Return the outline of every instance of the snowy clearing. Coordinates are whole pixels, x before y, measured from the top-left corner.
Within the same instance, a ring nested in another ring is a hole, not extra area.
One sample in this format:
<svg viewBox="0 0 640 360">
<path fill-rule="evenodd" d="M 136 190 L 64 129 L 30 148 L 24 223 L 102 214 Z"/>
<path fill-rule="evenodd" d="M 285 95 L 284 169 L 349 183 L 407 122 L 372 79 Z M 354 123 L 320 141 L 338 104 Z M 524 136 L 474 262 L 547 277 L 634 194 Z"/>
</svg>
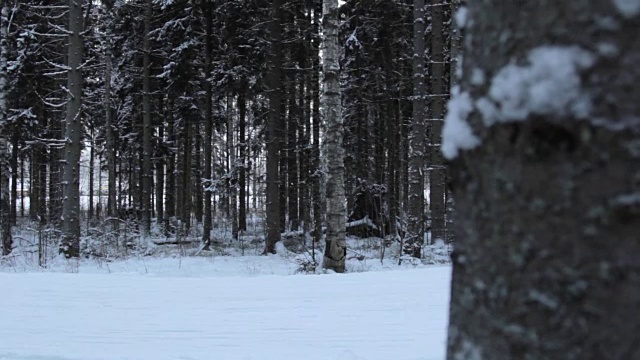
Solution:
<svg viewBox="0 0 640 360">
<path fill-rule="evenodd" d="M 297 359 L 444 360 L 449 296 L 450 266 L 347 274 L 279 276 L 225 276 L 205 277 L 204 267 L 187 260 L 181 278 L 156 272 L 156 276 L 144 276 L 134 273 L 123 274 L 0 273 L 0 360 L 190 359 Z M 170 260 L 148 263 L 147 269 L 161 268 L 157 264 Z"/>
</svg>

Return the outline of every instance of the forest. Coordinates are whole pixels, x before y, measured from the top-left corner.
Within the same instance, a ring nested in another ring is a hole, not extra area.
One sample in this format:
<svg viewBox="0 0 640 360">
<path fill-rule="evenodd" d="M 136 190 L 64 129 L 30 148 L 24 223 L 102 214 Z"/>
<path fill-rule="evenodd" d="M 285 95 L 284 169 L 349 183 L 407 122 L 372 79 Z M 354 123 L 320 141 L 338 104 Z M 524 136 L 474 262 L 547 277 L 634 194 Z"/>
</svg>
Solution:
<svg viewBox="0 0 640 360">
<path fill-rule="evenodd" d="M 0 0 L 0 360 L 198 359 L 446 359 L 451 360 L 640 359 L 640 235 L 640 40 L 640 0 L 511 1 L 507 0 Z"/>
<path fill-rule="evenodd" d="M 97 228 L 115 235 L 126 227 L 142 236 L 202 242 L 203 249 L 210 249 L 213 230 L 224 226 L 235 240 L 255 221 L 264 230 L 265 252 L 273 253 L 283 233 L 295 234 L 299 241 L 319 243 L 335 210 L 328 205 L 338 165 L 345 202 L 339 231 L 362 237 L 374 236 L 403 244 L 406 255 L 420 258 L 422 246 L 439 240 L 451 242 L 447 172 L 439 147 L 445 106 L 451 82 L 455 82 L 455 54 L 461 34 L 451 19 L 459 4 L 455 1 L 414 9 L 412 1 L 346 1 L 321 23 L 322 1 L 85 1 L 82 6 L 68 8 L 66 2 L 36 1 L 5 2 L 3 49 L 4 74 L 2 137 L 6 224 L 43 227 L 68 258 L 93 254 L 91 246 L 80 247 L 80 240 Z M 4 255 L 11 253 L 11 238 L 4 237 Z M 334 153 L 337 145 L 345 165 Z M 429 30 L 422 19 L 429 14 Z"/>
</svg>

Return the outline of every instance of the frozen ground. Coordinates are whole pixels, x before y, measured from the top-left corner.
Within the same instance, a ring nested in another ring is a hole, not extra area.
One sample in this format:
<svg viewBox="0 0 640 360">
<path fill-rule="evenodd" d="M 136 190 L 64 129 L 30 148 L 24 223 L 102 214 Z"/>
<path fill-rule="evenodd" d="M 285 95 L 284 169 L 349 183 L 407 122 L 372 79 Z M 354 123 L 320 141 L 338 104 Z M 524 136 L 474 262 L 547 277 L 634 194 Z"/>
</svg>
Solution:
<svg viewBox="0 0 640 360">
<path fill-rule="evenodd" d="M 449 293 L 450 267 L 446 266 L 344 274 L 285 276 L 295 271 L 295 266 L 277 256 L 263 257 L 229 257 L 138 260 L 99 264 L 59 264 L 55 272 L 34 273 L 28 272 L 11 273 L 11 268 L 3 268 L 0 277 L 0 360 L 75 360 L 170 359 L 281 360 L 286 359 L 361 360 L 439 360 L 444 359 Z M 381 266 L 372 261 L 371 266 L 352 271 L 399 269 L 392 264 Z"/>
</svg>

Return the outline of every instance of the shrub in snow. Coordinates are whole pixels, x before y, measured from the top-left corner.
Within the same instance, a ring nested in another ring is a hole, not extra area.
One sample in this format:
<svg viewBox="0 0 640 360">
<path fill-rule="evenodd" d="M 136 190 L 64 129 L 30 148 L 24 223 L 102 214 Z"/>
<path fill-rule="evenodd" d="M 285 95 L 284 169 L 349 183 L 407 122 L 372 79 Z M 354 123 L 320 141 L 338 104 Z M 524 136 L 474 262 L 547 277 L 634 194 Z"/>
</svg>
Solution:
<svg viewBox="0 0 640 360">
<path fill-rule="evenodd" d="M 442 264 L 449 264 L 451 261 L 450 255 L 453 249 L 451 244 L 446 244 L 442 239 L 436 239 L 434 244 L 425 246 L 423 250 L 423 258 L 422 262 L 429 265 Z"/>
</svg>

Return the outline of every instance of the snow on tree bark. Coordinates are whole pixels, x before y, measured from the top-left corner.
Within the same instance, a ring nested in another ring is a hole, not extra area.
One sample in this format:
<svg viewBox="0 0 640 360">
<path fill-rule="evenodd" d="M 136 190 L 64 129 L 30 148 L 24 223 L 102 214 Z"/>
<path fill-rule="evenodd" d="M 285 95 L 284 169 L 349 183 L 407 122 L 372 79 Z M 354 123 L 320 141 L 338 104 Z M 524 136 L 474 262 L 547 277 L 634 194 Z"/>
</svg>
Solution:
<svg viewBox="0 0 640 360">
<path fill-rule="evenodd" d="M 457 210 L 457 233 L 450 314 L 448 359 L 640 359 L 640 337 L 636 321 L 640 304 L 640 245 L 638 238 L 640 219 L 640 125 L 639 80 L 640 43 L 628 35 L 640 26 L 640 18 L 628 14 L 630 7 L 615 7 L 624 1 L 598 0 L 559 1 L 543 3 L 491 0 L 469 3 L 461 90 L 450 106 L 448 121 L 464 125 L 467 141 L 456 136 L 452 126 L 442 145 L 449 148 Z"/>
<path fill-rule="evenodd" d="M 340 48 L 338 36 L 339 32 L 338 0 L 325 0 L 323 4 L 323 41 L 324 45 L 323 82 L 323 89 L 322 100 L 326 131 L 325 135 L 327 168 L 326 203 L 327 224 L 326 239 L 323 267 L 338 272 L 345 272 L 346 244 L 346 231 L 345 226 L 346 216 L 344 180 L 344 167 L 343 130 L 341 103 L 339 52 Z"/>
<path fill-rule="evenodd" d="M 69 27 L 67 88 L 68 94 L 68 101 L 66 107 L 66 135 L 64 152 L 62 230 L 62 238 L 60 251 L 68 258 L 79 256 L 80 227 L 79 200 L 80 155 L 81 151 L 82 123 L 82 72 L 81 68 L 83 45 L 82 35 L 83 21 L 82 1 L 74 0 L 69 0 Z"/>
</svg>

